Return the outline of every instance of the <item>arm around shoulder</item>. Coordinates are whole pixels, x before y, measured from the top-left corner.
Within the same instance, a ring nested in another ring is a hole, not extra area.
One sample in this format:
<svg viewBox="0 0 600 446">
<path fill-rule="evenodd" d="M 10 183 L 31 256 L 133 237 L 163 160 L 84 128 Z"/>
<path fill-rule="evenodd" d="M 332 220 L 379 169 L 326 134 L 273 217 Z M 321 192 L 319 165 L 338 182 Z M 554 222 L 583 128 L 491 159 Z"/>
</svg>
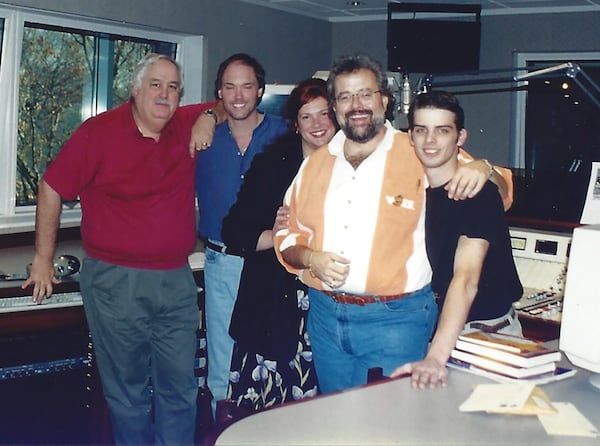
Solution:
<svg viewBox="0 0 600 446">
<path fill-rule="evenodd" d="M 509 209 L 513 202 L 513 183 L 512 172 L 510 169 L 492 164 L 486 159 L 474 159 L 468 152 L 461 148 L 459 151 L 458 157 L 460 164 L 464 165 L 468 164 L 471 167 L 481 172 L 486 177 L 485 179 L 493 182 L 498 187 L 498 191 L 502 199 L 505 211 Z"/>
<path fill-rule="evenodd" d="M 197 117 L 193 125 L 189 145 L 190 156 L 194 156 L 195 152 L 199 150 L 204 150 L 208 148 L 212 145 L 216 126 L 226 120 L 227 116 L 222 105 L 222 101 L 217 101 L 205 104 L 197 104 L 201 111 Z"/>
<path fill-rule="evenodd" d="M 513 200 L 513 186 L 514 188 L 512 173 L 510 169 L 502 167 L 496 166 L 492 166 L 492 169 L 490 179 L 497 186 L 504 205 L 504 210 L 507 211 L 512 206 Z"/>
</svg>

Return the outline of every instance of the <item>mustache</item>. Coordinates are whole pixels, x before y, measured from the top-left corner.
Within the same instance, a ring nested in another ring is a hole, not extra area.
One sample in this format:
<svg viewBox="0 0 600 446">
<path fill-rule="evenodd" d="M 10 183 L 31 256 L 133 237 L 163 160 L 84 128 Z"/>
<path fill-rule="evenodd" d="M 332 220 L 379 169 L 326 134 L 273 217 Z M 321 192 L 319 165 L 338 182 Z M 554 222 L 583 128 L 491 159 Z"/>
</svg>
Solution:
<svg viewBox="0 0 600 446">
<path fill-rule="evenodd" d="M 359 110 L 353 110 L 346 112 L 344 116 L 347 120 L 348 119 L 355 115 L 363 115 L 365 114 L 373 116 L 373 111 L 371 110 L 365 109 L 361 109 Z"/>
<path fill-rule="evenodd" d="M 155 104 L 161 105 L 165 105 L 172 106 L 172 101 L 167 98 L 156 98 L 154 101 Z"/>
</svg>

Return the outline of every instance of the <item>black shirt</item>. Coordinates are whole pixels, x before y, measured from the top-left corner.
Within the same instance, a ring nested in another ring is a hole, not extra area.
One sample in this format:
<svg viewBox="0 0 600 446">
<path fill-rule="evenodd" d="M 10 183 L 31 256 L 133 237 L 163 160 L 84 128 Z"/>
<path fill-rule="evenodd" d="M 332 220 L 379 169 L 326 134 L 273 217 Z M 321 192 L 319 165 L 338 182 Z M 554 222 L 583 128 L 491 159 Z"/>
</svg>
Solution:
<svg viewBox="0 0 600 446">
<path fill-rule="evenodd" d="M 513 259 L 508 226 L 502 202 L 496 186 L 488 181 L 479 194 L 473 198 L 460 201 L 451 200 L 447 196 L 447 191 L 442 187 L 427 189 L 425 230 L 427 254 L 433 271 L 432 288 L 440 297 L 442 305 L 453 275 L 453 262 L 458 241 L 461 234 L 471 238 L 485 239 L 490 243 L 482 270 L 477 293 L 468 316 L 467 321 L 497 318 L 507 313 L 513 302 L 521 298 L 523 291 Z"/>
</svg>

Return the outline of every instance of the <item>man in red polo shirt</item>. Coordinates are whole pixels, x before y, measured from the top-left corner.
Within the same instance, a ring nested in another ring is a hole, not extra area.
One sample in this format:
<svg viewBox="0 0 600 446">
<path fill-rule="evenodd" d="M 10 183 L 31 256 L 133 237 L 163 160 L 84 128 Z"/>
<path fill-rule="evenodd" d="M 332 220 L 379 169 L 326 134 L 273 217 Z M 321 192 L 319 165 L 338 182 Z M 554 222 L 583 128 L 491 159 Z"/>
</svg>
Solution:
<svg viewBox="0 0 600 446">
<path fill-rule="evenodd" d="M 82 212 L 81 231 L 83 247 L 87 256 L 83 261 L 80 286 L 104 393 L 110 410 L 116 444 L 193 444 L 195 426 L 197 385 L 194 375 L 194 365 L 198 324 L 197 289 L 187 260 L 196 245 L 194 191 L 195 157 L 190 156 L 189 145 L 191 129 L 195 120 L 209 105 L 178 107 L 182 86 L 181 69 L 175 61 L 165 55 L 149 54 L 138 65 L 133 76 L 130 102 L 85 121 L 65 144 L 45 173 L 39 188 L 36 221 L 36 248 L 31 275 L 23 286 L 33 285 L 33 299 L 38 302 L 52 294 L 54 249 L 62 199 L 80 198 Z M 148 384 L 151 377 L 153 396 Z"/>
</svg>

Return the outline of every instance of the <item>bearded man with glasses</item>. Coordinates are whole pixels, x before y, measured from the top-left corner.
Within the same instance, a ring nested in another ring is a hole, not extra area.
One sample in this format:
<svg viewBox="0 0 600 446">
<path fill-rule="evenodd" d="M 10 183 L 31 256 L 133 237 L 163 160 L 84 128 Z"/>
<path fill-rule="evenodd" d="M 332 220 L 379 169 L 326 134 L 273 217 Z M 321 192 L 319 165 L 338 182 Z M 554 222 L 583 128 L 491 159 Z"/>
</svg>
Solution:
<svg viewBox="0 0 600 446">
<path fill-rule="evenodd" d="M 275 247 L 282 264 L 309 286 L 310 308 L 308 318 L 308 328 L 319 385 L 324 394 L 367 383 L 368 369 L 380 366 L 386 376 L 400 365 L 423 358 L 439 313 L 430 284 L 432 274 L 425 250 L 424 225 L 425 190 L 427 185 L 424 169 L 411 146 L 406 133 L 396 130 L 385 118 L 391 95 L 388 88 L 386 75 L 379 64 L 365 54 L 341 58 L 332 65 L 328 81 L 328 92 L 333 110 L 341 129 L 330 142 L 305 160 L 287 192 L 285 200 L 290 209 L 289 226 L 276 234 Z M 469 162 L 461 166 L 446 186 L 450 199 L 466 199 L 478 193 L 489 178 L 496 183 L 507 204 L 512 201 L 512 182 L 509 171 L 494 168 L 485 160 L 474 160 L 462 152 Z"/>
</svg>

